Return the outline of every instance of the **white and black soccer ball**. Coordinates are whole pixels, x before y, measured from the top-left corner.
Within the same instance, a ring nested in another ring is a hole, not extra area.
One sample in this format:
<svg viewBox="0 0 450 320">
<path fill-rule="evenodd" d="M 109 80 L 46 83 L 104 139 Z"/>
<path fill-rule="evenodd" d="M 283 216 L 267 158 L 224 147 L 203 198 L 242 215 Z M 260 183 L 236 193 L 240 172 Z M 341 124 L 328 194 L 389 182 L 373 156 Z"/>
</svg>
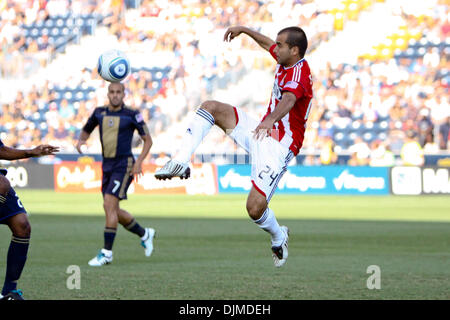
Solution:
<svg viewBox="0 0 450 320">
<path fill-rule="evenodd" d="M 130 72 L 130 63 L 126 55 L 122 51 L 118 50 L 108 50 L 100 55 L 98 62 L 98 74 L 105 80 L 111 82 L 120 82 L 128 76 Z"/>
</svg>

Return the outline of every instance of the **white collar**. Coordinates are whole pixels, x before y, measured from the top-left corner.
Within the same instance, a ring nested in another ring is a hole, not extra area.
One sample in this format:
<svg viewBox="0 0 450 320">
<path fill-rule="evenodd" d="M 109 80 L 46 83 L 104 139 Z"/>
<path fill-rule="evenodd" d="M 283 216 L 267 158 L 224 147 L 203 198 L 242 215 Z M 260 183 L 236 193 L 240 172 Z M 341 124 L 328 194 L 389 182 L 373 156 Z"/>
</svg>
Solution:
<svg viewBox="0 0 450 320">
<path fill-rule="evenodd" d="M 294 67 L 305 59 L 304 57 L 298 61 L 293 65 L 290 67 L 284 67 L 284 66 L 282 67 L 286 70 Z"/>
</svg>

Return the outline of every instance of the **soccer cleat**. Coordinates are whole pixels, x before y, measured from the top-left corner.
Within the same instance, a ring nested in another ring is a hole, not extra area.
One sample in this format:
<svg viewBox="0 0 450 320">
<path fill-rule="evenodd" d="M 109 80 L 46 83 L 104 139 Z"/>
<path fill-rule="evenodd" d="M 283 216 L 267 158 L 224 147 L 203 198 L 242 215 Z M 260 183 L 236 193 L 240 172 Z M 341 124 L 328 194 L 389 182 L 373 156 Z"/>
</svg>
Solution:
<svg viewBox="0 0 450 320">
<path fill-rule="evenodd" d="M 7 294 L 3 296 L 0 295 L 0 300 L 24 300 L 22 291 L 20 290 L 12 290 Z"/>
<path fill-rule="evenodd" d="M 281 226 L 282 231 L 284 232 L 286 236 L 284 241 L 282 242 L 281 246 L 273 246 L 272 249 L 272 254 L 275 267 L 281 267 L 285 264 L 288 257 L 288 249 L 289 229 L 285 226 Z"/>
<path fill-rule="evenodd" d="M 155 230 L 152 228 L 146 228 L 146 234 L 148 235 L 146 240 L 141 240 L 141 244 L 145 249 L 145 255 L 148 257 L 150 257 L 152 253 L 153 249 L 153 240 L 155 236 Z"/>
<path fill-rule="evenodd" d="M 169 179 L 169 180 L 174 177 L 180 177 L 180 179 L 186 179 L 190 177 L 190 169 L 188 165 L 189 164 L 183 164 L 178 162 L 174 160 L 169 160 L 163 167 L 157 170 L 155 174 L 155 178 L 159 180 L 164 180 Z"/>
<path fill-rule="evenodd" d="M 105 255 L 105 249 L 101 249 L 98 255 L 89 261 L 88 264 L 91 266 L 100 266 L 111 263 L 113 259 L 112 254 L 112 252 L 110 256 Z"/>
</svg>

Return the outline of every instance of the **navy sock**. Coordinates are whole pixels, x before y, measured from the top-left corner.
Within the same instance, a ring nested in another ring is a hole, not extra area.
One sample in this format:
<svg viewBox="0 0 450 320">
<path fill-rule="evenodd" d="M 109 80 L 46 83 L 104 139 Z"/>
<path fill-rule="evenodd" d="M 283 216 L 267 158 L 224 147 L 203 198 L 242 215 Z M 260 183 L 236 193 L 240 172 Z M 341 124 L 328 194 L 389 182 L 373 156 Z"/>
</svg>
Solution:
<svg viewBox="0 0 450 320">
<path fill-rule="evenodd" d="M 20 237 L 13 235 L 11 241 L 8 251 L 7 256 L 7 260 L 6 275 L 4 285 L 2 291 L 2 295 L 6 295 L 11 291 L 17 289 L 17 282 L 19 279 L 26 262 L 27 258 L 27 254 L 29 246 L 30 237 Z"/>
<path fill-rule="evenodd" d="M 136 234 L 141 237 L 143 237 L 145 233 L 145 229 L 140 226 L 139 223 L 138 224 L 134 218 L 131 223 L 125 226 L 126 229 L 131 232 Z"/>
<path fill-rule="evenodd" d="M 104 234 L 104 249 L 108 250 L 112 250 L 112 248 L 116 234 L 116 228 L 113 228 L 105 227 Z"/>
</svg>

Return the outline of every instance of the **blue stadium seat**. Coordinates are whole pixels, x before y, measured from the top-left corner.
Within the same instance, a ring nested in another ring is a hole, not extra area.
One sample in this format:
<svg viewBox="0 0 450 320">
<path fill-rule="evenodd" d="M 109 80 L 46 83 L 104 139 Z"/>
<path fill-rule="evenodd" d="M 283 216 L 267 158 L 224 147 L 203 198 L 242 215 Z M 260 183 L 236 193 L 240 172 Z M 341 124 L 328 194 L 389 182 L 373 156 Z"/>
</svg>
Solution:
<svg viewBox="0 0 450 320">
<path fill-rule="evenodd" d="M 44 24 L 45 27 L 50 28 L 54 26 L 55 21 L 53 19 L 49 19 L 45 21 Z"/>
<path fill-rule="evenodd" d="M 334 138 L 333 138 L 336 143 L 338 144 L 345 141 L 345 137 L 343 133 L 342 132 L 338 132 L 334 134 Z"/>
<path fill-rule="evenodd" d="M 382 132 L 378 134 L 377 137 L 378 139 L 383 141 L 386 140 L 387 136 L 387 134 L 388 133 Z"/>
<path fill-rule="evenodd" d="M 70 32 L 69 28 L 65 27 L 64 28 L 60 28 L 60 34 L 64 36 L 66 36 L 74 32 Z"/>
<path fill-rule="evenodd" d="M 34 26 L 39 28 L 44 26 L 44 21 L 40 20 L 38 21 L 37 21 L 33 24 Z"/>
<path fill-rule="evenodd" d="M 39 36 L 40 32 L 38 28 L 35 27 L 31 29 L 29 33 L 29 34 L 31 37 L 35 37 Z"/>
<path fill-rule="evenodd" d="M 373 141 L 375 137 L 372 133 L 368 132 L 366 132 L 363 136 L 362 138 L 364 138 L 362 139 L 368 143 L 372 142 Z"/>
<path fill-rule="evenodd" d="M 50 30 L 50 34 L 55 37 L 61 36 L 60 35 L 60 28 L 56 27 L 55 27 Z"/>
<path fill-rule="evenodd" d="M 387 120 L 384 120 L 378 123 L 379 129 L 379 131 L 384 132 L 385 132 L 389 130 L 389 124 Z"/>
<path fill-rule="evenodd" d="M 76 100 L 82 100 L 84 99 L 84 95 L 82 91 L 77 91 L 74 96 L 75 96 Z"/>
<path fill-rule="evenodd" d="M 63 27 L 65 25 L 65 21 L 63 19 L 59 18 L 55 21 L 57 22 L 54 24 L 58 27 Z"/>
</svg>

